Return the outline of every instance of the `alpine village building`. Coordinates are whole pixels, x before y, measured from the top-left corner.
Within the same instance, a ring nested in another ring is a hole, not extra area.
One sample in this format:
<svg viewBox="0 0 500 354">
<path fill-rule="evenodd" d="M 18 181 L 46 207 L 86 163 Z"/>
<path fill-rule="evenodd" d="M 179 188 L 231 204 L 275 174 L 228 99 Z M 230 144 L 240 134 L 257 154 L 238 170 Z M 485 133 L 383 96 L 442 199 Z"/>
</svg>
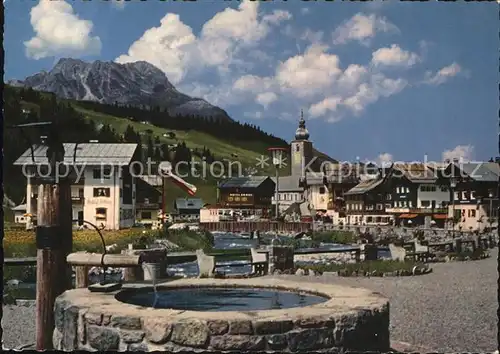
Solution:
<svg viewBox="0 0 500 354">
<path fill-rule="evenodd" d="M 75 225 L 79 225 L 77 220 L 82 219 L 108 229 L 117 229 L 131 227 L 135 224 L 136 184 L 130 166 L 135 155 L 137 144 L 73 143 L 64 143 L 64 165 L 68 166 L 70 171 L 67 177 L 71 180 L 72 215 Z M 48 168 L 47 145 L 35 145 L 33 149 L 33 156 L 31 149 L 27 149 L 13 164 L 21 167 L 27 179 L 26 200 L 26 211 L 28 216 L 27 227 L 32 227 L 37 213 L 38 186 L 40 185 L 40 174 Z"/>
</svg>

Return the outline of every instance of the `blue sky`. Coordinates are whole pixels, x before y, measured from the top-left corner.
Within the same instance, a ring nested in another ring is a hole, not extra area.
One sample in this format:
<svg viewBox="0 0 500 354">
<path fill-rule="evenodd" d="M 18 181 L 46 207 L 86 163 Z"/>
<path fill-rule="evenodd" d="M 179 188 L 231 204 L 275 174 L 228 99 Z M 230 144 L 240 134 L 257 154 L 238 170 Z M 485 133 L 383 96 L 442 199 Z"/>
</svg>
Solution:
<svg viewBox="0 0 500 354">
<path fill-rule="evenodd" d="M 49 70 L 60 57 L 72 57 L 92 61 L 96 59 L 123 62 L 145 60 L 159 67 L 180 91 L 203 98 L 225 109 L 234 119 L 251 122 L 276 135 L 288 140 L 292 139 L 302 108 L 313 141 L 317 148 L 340 160 L 364 159 L 406 161 L 423 160 L 426 153 L 430 160 L 441 160 L 444 156 L 483 160 L 497 155 L 498 105 L 498 5 L 494 3 L 406 3 L 390 1 L 374 3 L 278 1 L 270 3 L 228 1 L 166 2 L 157 1 L 117 3 L 102 1 L 37 1 L 6 0 L 5 5 L 5 79 L 22 79 L 41 70 Z"/>
</svg>

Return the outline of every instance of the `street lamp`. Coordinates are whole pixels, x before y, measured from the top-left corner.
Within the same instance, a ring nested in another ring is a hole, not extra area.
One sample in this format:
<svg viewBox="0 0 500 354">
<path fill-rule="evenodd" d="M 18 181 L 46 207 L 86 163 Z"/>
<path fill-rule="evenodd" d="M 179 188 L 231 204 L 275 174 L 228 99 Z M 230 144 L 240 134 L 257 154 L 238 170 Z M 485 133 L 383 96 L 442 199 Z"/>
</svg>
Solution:
<svg viewBox="0 0 500 354">
<path fill-rule="evenodd" d="M 490 204 L 489 211 L 489 227 L 491 233 L 492 227 L 492 216 L 493 202 L 493 198 L 494 196 L 492 191 L 490 191 L 489 194 L 489 200 Z"/>
<path fill-rule="evenodd" d="M 457 184 L 456 179 L 452 178 L 450 181 L 450 187 L 452 202 L 452 221 L 453 229 L 452 234 L 454 239 L 455 233 L 455 190 Z"/>
<path fill-rule="evenodd" d="M 284 157 L 283 156 L 286 151 L 286 149 L 285 148 L 277 147 L 272 147 L 267 150 L 270 151 L 272 155 L 272 164 L 275 166 L 276 172 L 275 197 L 276 207 L 276 219 L 278 219 L 279 215 L 279 168 L 283 165 L 284 161 Z"/>
</svg>

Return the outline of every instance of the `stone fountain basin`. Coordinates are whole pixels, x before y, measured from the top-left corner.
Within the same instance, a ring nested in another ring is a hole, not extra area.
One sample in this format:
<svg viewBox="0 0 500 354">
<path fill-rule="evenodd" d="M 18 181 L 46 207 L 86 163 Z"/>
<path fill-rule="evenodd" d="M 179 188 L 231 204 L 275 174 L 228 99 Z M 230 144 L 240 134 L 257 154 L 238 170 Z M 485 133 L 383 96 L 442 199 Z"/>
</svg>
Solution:
<svg viewBox="0 0 500 354">
<path fill-rule="evenodd" d="M 54 349 L 67 351 L 78 350 L 105 351 L 110 350 L 151 351 L 161 350 L 174 351 L 180 350 L 208 352 L 231 351 L 309 351 L 334 349 L 337 353 L 351 350 L 366 351 L 389 351 L 389 301 L 379 294 L 365 289 L 329 284 L 297 282 L 273 278 L 226 279 L 200 279 L 190 278 L 157 284 L 158 290 L 192 287 L 242 288 L 246 287 L 292 291 L 322 296 L 330 298 L 324 302 L 309 306 L 276 310 L 211 312 L 156 309 L 128 304 L 115 299 L 120 290 L 112 293 L 91 293 L 86 289 L 68 290 L 57 298 L 55 304 L 55 328 L 53 338 Z M 120 291 L 152 287 L 145 284 L 130 284 Z"/>
</svg>

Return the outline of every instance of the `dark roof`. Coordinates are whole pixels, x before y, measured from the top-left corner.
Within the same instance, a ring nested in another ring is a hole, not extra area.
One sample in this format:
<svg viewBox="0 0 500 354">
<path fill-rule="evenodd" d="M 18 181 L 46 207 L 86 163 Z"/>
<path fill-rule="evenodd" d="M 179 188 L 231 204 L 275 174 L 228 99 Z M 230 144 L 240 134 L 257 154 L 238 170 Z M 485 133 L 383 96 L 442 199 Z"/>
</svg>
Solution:
<svg viewBox="0 0 500 354">
<path fill-rule="evenodd" d="M 76 151 L 76 157 L 74 161 L 75 143 L 63 143 L 65 151 L 64 164 L 69 165 L 129 165 L 137 147 L 137 144 L 129 143 L 84 143 L 78 144 Z M 33 145 L 35 163 L 33 163 L 31 149 L 27 149 L 14 163 L 14 165 L 30 165 L 47 164 L 48 160 L 46 156 L 47 145 Z"/>
<path fill-rule="evenodd" d="M 373 189 L 381 184 L 384 180 L 384 178 L 377 177 L 379 178 L 376 178 L 370 179 L 363 181 L 344 194 L 347 195 L 363 194 Z"/>
<path fill-rule="evenodd" d="M 202 199 L 198 198 L 178 198 L 174 201 L 176 209 L 187 209 L 198 210 L 202 208 L 204 204 L 203 203 Z"/>
<path fill-rule="evenodd" d="M 255 188 L 259 187 L 262 183 L 268 179 L 272 179 L 267 176 L 248 176 L 246 177 L 235 177 L 229 178 L 219 182 L 219 188 Z"/>
<path fill-rule="evenodd" d="M 438 178 L 437 173 L 429 166 L 423 163 L 404 163 L 400 164 L 395 164 L 393 167 L 395 171 L 394 172 L 399 175 L 403 175 L 405 177 L 410 181 L 414 183 L 431 183 L 435 182 Z"/>
</svg>

